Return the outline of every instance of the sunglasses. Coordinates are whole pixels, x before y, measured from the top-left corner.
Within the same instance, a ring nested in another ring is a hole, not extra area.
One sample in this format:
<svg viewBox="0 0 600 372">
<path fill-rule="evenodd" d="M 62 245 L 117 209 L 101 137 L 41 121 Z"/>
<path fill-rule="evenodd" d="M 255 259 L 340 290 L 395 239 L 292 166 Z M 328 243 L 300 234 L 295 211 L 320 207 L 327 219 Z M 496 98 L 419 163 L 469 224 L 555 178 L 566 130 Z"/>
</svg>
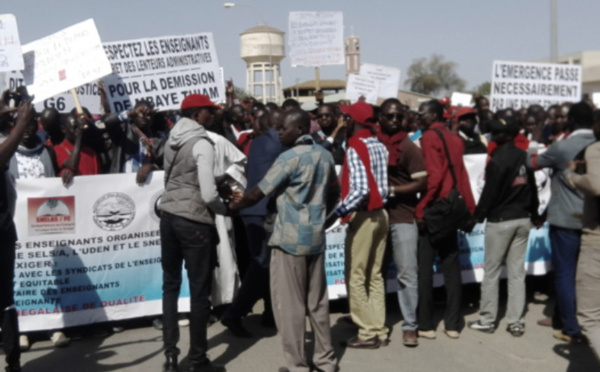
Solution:
<svg viewBox="0 0 600 372">
<path fill-rule="evenodd" d="M 380 114 L 381 116 L 386 118 L 387 120 L 391 121 L 395 119 L 398 121 L 402 121 L 404 119 L 404 115 L 403 114 L 395 113 L 397 114 L 390 113 L 388 114 Z"/>
<path fill-rule="evenodd" d="M 324 114 L 320 114 L 316 115 L 316 119 L 327 118 L 333 118 L 334 116 L 334 115 L 330 113 L 326 113 Z"/>
</svg>

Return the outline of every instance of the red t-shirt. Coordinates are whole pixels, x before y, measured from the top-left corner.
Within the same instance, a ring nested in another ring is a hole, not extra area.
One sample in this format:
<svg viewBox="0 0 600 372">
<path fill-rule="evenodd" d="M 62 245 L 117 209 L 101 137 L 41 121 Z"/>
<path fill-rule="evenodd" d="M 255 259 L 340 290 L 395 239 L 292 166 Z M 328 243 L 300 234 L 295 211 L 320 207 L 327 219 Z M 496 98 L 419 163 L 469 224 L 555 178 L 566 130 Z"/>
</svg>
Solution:
<svg viewBox="0 0 600 372">
<path fill-rule="evenodd" d="M 99 169 L 100 169 L 98 156 L 96 154 L 92 149 L 86 146 L 82 145 L 79 165 L 77 170 L 76 175 L 95 175 L 99 174 Z M 58 175 L 62 174 L 64 162 L 71 156 L 73 149 L 73 145 L 66 139 L 60 144 L 53 147 L 56 154 L 57 162 L 60 170 Z"/>
</svg>

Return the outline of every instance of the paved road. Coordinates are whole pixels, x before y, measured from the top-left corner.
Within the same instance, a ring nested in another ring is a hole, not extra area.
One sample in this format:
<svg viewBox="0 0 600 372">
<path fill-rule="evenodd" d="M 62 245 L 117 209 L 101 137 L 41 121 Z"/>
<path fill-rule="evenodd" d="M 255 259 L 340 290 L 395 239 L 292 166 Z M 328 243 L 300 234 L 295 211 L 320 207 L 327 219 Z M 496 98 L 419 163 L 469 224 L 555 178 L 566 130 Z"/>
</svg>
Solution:
<svg viewBox="0 0 600 372">
<path fill-rule="evenodd" d="M 463 330 L 460 340 L 451 340 L 441 332 L 443 325 L 439 326 L 437 340 L 421 340 L 418 348 L 410 349 L 401 345 L 401 320 L 394 297 L 388 297 L 388 324 L 394 326 L 390 345 L 376 350 L 347 350 L 341 346 L 341 342 L 353 336 L 354 328 L 340 320 L 342 304 L 338 302 L 333 306 L 332 329 L 333 338 L 342 371 L 397 372 L 426 372 L 430 371 L 457 372 L 511 372 L 515 371 L 546 372 L 600 372 L 600 366 L 587 346 L 559 343 L 551 337 L 551 329 L 535 325 L 536 320 L 541 319 L 546 308 L 543 296 L 538 295 L 528 303 L 526 334 L 521 338 L 514 338 L 505 331 L 506 324 L 502 321 L 495 334 L 486 334 L 468 329 Z M 161 333 L 150 326 L 149 321 L 145 321 L 135 327 L 107 337 L 86 337 L 75 339 L 67 348 L 55 349 L 49 341 L 42 340 L 33 343 L 31 350 L 23 354 L 23 372 L 63 372 L 139 371 L 143 372 L 160 371 L 163 362 Z M 252 372 L 275 371 L 282 365 L 280 340 L 274 331 L 261 329 L 259 315 L 251 315 L 244 320 L 248 329 L 258 337 L 254 339 L 236 339 L 219 322 L 209 328 L 210 355 L 215 363 L 225 364 L 230 372 Z M 477 316 L 475 307 L 466 300 L 464 311 L 466 320 L 475 320 Z M 188 345 L 187 328 L 182 328 L 182 339 L 180 344 L 184 355 Z M 443 304 L 439 303 L 438 317 L 441 318 Z M 309 354 L 311 334 L 307 332 Z M 260 303 L 255 310 L 260 310 Z"/>
</svg>

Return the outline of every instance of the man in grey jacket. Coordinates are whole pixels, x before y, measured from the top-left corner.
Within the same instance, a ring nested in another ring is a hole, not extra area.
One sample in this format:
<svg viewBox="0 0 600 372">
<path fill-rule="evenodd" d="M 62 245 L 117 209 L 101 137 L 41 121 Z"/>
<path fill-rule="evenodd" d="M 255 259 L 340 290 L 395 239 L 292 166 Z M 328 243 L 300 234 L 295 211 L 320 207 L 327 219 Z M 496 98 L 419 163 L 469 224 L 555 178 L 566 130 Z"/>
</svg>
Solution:
<svg viewBox="0 0 600 372">
<path fill-rule="evenodd" d="M 165 191 L 162 197 L 160 207 L 163 212 L 160 225 L 163 278 L 163 335 L 166 359 L 163 371 L 172 372 L 178 371 L 177 363 L 179 332 L 177 320 L 177 304 L 181 285 L 182 265 L 184 260 L 189 280 L 191 309 L 190 318 L 190 329 L 189 372 L 210 371 L 225 371 L 224 367 L 211 364 L 206 354 L 207 348 L 207 326 L 210 310 L 210 295 L 212 274 L 216 261 L 216 245 L 218 240 L 213 214 L 224 214 L 228 211 L 219 198 L 213 172 L 215 159 L 213 144 L 203 126 L 209 124 L 216 107 L 206 95 L 192 94 L 184 99 L 181 106 L 182 117 L 171 130 L 165 149 Z"/>
</svg>

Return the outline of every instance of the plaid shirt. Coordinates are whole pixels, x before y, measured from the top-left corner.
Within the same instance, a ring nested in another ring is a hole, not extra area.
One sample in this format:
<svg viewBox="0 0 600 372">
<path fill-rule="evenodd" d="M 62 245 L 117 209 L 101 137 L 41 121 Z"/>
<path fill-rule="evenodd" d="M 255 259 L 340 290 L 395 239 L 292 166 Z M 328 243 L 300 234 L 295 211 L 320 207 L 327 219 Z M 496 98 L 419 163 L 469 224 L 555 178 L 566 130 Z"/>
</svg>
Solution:
<svg viewBox="0 0 600 372">
<path fill-rule="evenodd" d="M 346 154 L 349 166 L 350 180 L 350 192 L 337 208 L 336 213 L 341 216 L 344 216 L 359 208 L 366 202 L 369 191 L 366 169 L 354 148 L 349 148 Z M 388 188 L 388 152 L 385 146 L 375 137 L 369 137 L 360 139 L 367 145 L 371 164 L 371 169 L 381 197 L 385 205 L 387 200 Z"/>
<path fill-rule="evenodd" d="M 281 154 L 258 185 L 261 191 L 266 195 L 277 192 L 276 200 L 278 213 L 276 219 L 273 232 L 269 241 L 269 246 L 279 247 L 287 253 L 298 256 L 319 254 L 325 251 L 325 240 L 324 225 L 326 214 L 326 198 L 331 186 L 338 184 L 332 155 L 320 145 L 316 145 L 309 135 L 298 138 L 297 143 L 308 142 L 312 144 L 299 144 Z"/>
</svg>

